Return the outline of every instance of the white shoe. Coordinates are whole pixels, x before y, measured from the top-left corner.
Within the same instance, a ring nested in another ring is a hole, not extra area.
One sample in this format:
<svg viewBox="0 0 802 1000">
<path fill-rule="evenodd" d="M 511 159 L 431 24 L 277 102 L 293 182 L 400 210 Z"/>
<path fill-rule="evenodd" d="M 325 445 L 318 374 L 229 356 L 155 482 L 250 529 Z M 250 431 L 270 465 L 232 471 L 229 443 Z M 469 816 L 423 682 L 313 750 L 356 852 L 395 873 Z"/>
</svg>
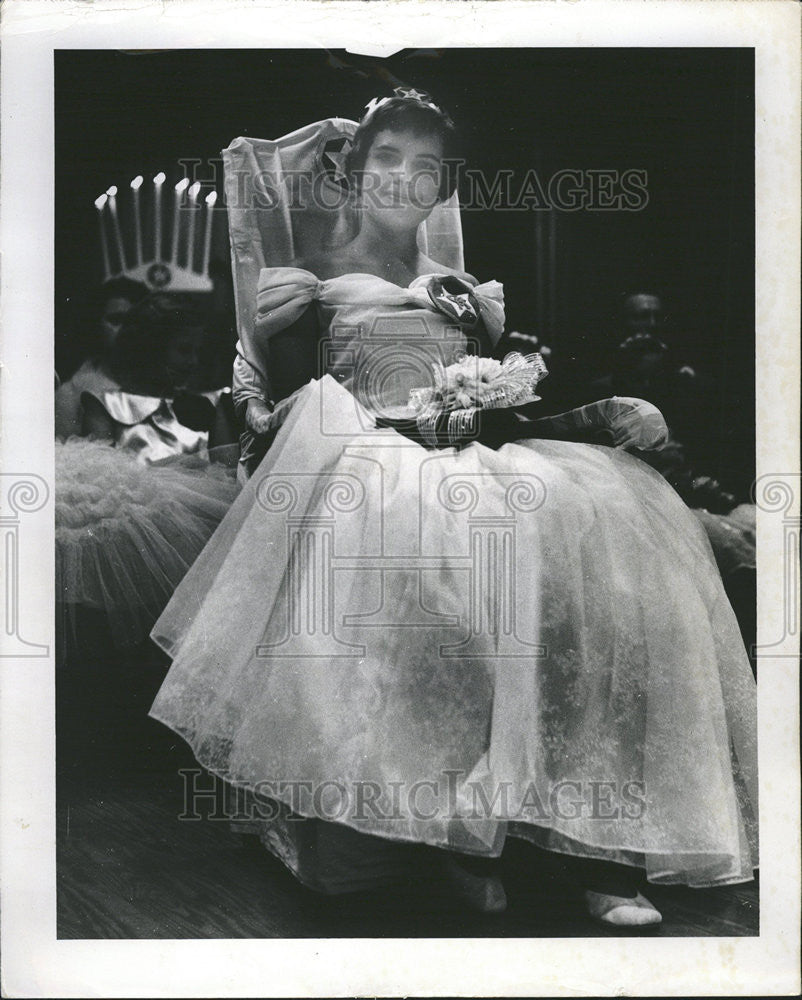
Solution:
<svg viewBox="0 0 802 1000">
<path fill-rule="evenodd" d="M 468 871 L 452 858 L 446 858 L 446 871 L 449 884 L 457 897 L 474 911 L 485 913 L 500 913 L 507 909 L 507 899 L 503 884 L 499 878 L 478 876 Z"/>
<path fill-rule="evenodd" d="M 589 891 L 585 891 L 585 899 L 589 915 L 601 923 L 614 926 L 631 927 L 656 925 L 662 922 L 662 915 L 640 892 L 633 899 Z"/>
</svg>

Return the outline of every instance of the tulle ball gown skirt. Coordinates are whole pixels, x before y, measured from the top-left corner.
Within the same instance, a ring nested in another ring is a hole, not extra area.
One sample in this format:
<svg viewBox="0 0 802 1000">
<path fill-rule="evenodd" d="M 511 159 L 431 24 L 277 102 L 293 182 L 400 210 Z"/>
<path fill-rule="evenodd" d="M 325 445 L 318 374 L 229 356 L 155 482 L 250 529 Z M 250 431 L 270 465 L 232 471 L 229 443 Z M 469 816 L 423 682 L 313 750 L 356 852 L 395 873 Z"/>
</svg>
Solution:
<svg viewBox="0 0 802 1000">
<path fill-rule="evenodd" d="M 56 442 L 55 463 L 56 597 L 63 640 L 71 636 L 77 616 L 84 610 L 102 617 L 115 648 L 130 647 L 147 640 L 150 630 L 184 576 L 230 508 L 239 490 L 232 471 L 191 454 L 153 465 L 140 464 L 135 455 L 104 442 L 71 437 L 66 442 Z"/>
<path fill-rule="evenodd" d="M 642 866 L 651 881 L 705 886 L 749 880 L 757 863 L 756 689 L 748 661 L 703 529 L 660 475 L 626 452 L 598 446 L 541 441 L 429 451 L 391 431 L 378 431 L 354 398 L 328 376 L 307 386 L 265 459 L 162 614 L 152 635 L 174 659 L 151 713 L 183 736 L 208 770 L 302 816 L 315 817 L 379 837 L 489 856 L 499 855 L 506 835 L 522 836 L 554 851 Z"/>
</svg>

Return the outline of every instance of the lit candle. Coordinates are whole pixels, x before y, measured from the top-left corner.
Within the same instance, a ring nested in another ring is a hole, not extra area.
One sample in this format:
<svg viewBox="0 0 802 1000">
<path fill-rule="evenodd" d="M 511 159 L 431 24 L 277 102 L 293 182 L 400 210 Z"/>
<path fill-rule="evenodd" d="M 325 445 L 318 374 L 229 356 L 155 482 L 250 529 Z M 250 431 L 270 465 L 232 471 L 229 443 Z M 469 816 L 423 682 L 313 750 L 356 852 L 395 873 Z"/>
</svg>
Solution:
<svg viewBox="0 0 802 1000">
<path fill-rule="evenodd" d="M 142 239 L 140 209 L 139 190 L 143 182 L 143 178 L 140 174 L 130 184 L 133 194 L 134 219 L 135 241 L 135 264 L 138 265 L 142 263 L 143 254 L 142 251 Z"/>
<path fill-rule="evenodd" d="M 175 185 L 174 208 L 171 259 L 177 265 L 177 256 L 179 232 L 180 214 L 180 208 L 183 194 L 189 184 L 188 178 L 184 178 Z"/>
<path fill-rule="evenodd" d="M 190 212 L 189 217 L 189 231 L 187 245 L 187 254 L 186 265 L 189 270 L 193 270 L 194 258 L 194 251 L 197 204 L 197 200 L 200 190 L 200 182 L 194 182 L 188 191 L 189 207 Z"/>
<path fill-rule="evenodd" d="M 165 173 L 160 172 L 153 178 L 154 188 L 154 260 L 161 260 L 162 252 L 162 228 L 161 199 L 162 187 L 166 179 Z"/>
<path fill-rule="evenodd" d="M 111 214 L 116 243 L 120 261 L 120 271 L 126 269 L 126 262 L 122 234 L 120 227 L 116 204 L 116 198 L 117 190 L 116 186 L 112 186 L 107 190 L 109 209 Z"/>
<path fill-rule="evenodd" d="M 203 256 L 201 273 L 207 274 L 210 256 L 213 219 L 213 211 L 217 198 L 217 191 L 212 191 L 207 196 L 205 200 L 207 208 L 206 217 Z"/>
<path fill-rule="evenodd" d="M 109 197 L 104 193 L 96 199 L 94 203 L 98 213 L 99 230 L 101 250 L 103 259 L 104 273 L 104 280 L 108 280 L 111 276 L 111 272 L 108 247 L 107 242 L 107 237 L 103 220 L 103 209 Z"/>
</svg>

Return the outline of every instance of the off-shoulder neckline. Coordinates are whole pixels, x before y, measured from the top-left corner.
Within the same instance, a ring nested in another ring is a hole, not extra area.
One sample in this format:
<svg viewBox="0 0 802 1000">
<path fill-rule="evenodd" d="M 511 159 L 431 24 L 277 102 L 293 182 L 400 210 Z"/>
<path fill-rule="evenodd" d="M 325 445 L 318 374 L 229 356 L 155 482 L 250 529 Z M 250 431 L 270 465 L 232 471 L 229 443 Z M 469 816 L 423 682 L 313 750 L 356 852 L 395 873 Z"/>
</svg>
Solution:
<svg viewBox="0 0 802 1000">
<path fill-rule="evenodd" d="M 271 271 L 284 271 L 301 272 L 310 276 L 317 282 L 321 283 L 335 281 L 346 278 L 356 277 L 369 278 L 383 283 L 401 291 L 409 291 L 415 283 L 421 280 L 436 277 L 440 278 L 447 277 L 458 277 L 446 272 L 429 272 L 416 276 L 408 286 L 401 286 L 381 276 L 368 272 L 349 272 L 329 278 L 320 278 L 307 268 L 289 265 L 283 266 L 267 267 L 262 270 Z M 478 284 L 470 287 L 478 287 Z"/>
</svg>

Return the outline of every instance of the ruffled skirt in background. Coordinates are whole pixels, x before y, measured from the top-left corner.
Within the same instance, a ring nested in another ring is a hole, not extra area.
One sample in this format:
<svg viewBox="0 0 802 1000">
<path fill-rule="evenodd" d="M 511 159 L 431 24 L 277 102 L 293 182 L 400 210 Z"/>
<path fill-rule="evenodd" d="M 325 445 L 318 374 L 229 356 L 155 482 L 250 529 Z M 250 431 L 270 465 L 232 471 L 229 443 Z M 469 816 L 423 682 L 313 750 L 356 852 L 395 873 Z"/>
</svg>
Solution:
<svg viewBox="0 0 802 1000">
<path fill-rule="evenodd" d="M 104 443 L 78 438 L 56 443 L 55 466 L 56 594 L 59 625 L 68 632 L 80 608 L 102 613 L 116 647 L 132 646 L 144 640 L 185 574 L 228 511 L 239 490 L 232 469 L 194 456 L 156 465 L 143 465 L 127 452 Z"/>
</svg>

